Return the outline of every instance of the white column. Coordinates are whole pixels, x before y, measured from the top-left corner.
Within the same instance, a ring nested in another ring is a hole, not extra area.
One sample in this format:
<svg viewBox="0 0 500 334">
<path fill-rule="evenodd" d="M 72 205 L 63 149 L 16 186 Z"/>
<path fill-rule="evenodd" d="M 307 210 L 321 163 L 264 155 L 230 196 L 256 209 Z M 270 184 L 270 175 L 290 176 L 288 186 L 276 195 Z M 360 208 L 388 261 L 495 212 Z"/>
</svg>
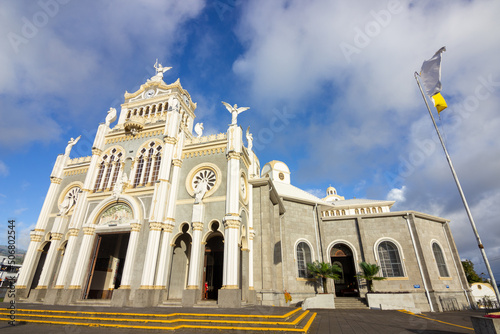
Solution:
<svg viewBox="0 0 500 334">
<path fill-rule="evenodd" d="M 162 224 L 157 222 L 150 222 L 149 225 L 150 230 L 149 232 L 147 248 L 145 256 L 145 260 L 141 284 L 141 289 L 150 289 L 154 287 L 154 282 L 158 252 L 158 248 L 160 240 Z"/>
<path fill-rule="evenodd" d="M 249 259 L 248 263 L 249 267 L 248 273 L 249 277 L 248 276 L 249 285 L 249 289 L 252 290 L 254 289 L 254 277 L 253 256 L 253 240 L 255 236 L 255 233 L 252 228 L 249 233 L 248 239 Z"/>
<path fill-rule="evenodd" d="M 65 280 L 70 268 L 70 261 L 72 257 L 73 253 L 75 249 L 77 236 L 78 236 L 79 230 L 72 227 L 69 231 L 69 236 L 64 256 L 63 257 L 61 265 L 56 281 L 54 288 L 57 289 L 61 289 L 65 287 L 66 281 Z"/>
<path fill-rule="evenodd" d="M 84 235 L 78 256 L 76 263 L 74 267 L 74 272 L 71 281 L 69 289 L 81 289 L 84 277 L 88 268 L 88 261 L 91 254 L 93 243 L 94 245 L 95 233 L 95 226 L 83 226 Z"/>
<path fill-rule="evenodd" d="M 198 204 L 194 204 L 193 208 L 192 221 L 193 238 L 189 265 L 189 269 L 188 284 L 187 289 L 198 289 L 200 280 L 200 270 L 199 272 L 201 261 L 201 244 L 203 227 L 203 223 L 205 206 L 202 202 Z"/>
<path fill-rule="evenodd" d="M 131 223 L 131 229 L 129 241 L 127 248 L 127 250 L 120 288 L 121 289 L 130 289 L 132 279 L 132 275 L 133 269 L 136 264 L 135 261 L 136 257 L 137 247 L 139 240 L 141 225 L 137 223 Z"/>
<path fill-rule="evenodd" d="M 51 183 L 43 204 L 40 214 L 35 227 L 35 230 L 41 231 L 45 231 L 46 226 L 48 222 L 50 212 L 54 204 L 57 199 L 57 195 L 62 179 L 57 177 L 51 177 Z"/>
<path fill-rule="evenodd" d="M 238 245 L 238 240 L 241 221 L 240 222 L 239 217 L 234 217 L 234 219 L 225 219 L 224 222 L 225 231 L 224 254 L 223 281 L 223 288 L 228 289 L 239 289 L 238 275 L 239 267 L 239 257 L 240 253 Z"/>
<path fill-rule="evenodd" d="M 162 224 L 162 233 L 160 253 L 157 274 L 156 272 L 155 288 L 160 289 L 165 289 L 167 285 L 168 271 L 170 267 L 171 251 L 172 247 L 170 244 L 174 224 L 164 223 L 166 224 Z"/>
<path fill-rule="evenodd" d="M 242 129 L 236 125 L 231 125 L 228 130 L 227 135 L 228 140 L 227 149 L 227 158 L 228 162 L 227 169 L 226 213 L 223 221 L 225 229 L 224 254 L 223 279 L 223 289 L 239 289 L 238 275 L 239 269 L 239 261 L 240 253 L 238 245 L 241 221 L 241 217 L 239 215 L 239 211 L 240 161 L 242 146 Z"/>
<path fill-rule="evenodd" d="M 37 251 L 40 247 L 41 243 L 43 239 L 43 235 L 36 231 L 31 231 L 30 236 L 31 240 L 26 254 L 24 260 L 23 264 L 20 270 L 19 276 L 17 280 L 16 287 L 18 289 L 26 289 L 29 282 L 29 278 L 31 278 L 37 256 Z"/>
<path fill-rule="evenodd" d="M 249 213 L 248 228 L 248 242 L 249 258 L 248 265 L 249 267 L 248 272 L 249 278 L 248 276 L 249 287 L 250 291 L 254 289 L 253 265 L 253 255 L 254 257 L 253 248 L 253 241 L 255 234 L 253 226 L 253 185 L 248 182 L 248 209 Z"/>
</svg>

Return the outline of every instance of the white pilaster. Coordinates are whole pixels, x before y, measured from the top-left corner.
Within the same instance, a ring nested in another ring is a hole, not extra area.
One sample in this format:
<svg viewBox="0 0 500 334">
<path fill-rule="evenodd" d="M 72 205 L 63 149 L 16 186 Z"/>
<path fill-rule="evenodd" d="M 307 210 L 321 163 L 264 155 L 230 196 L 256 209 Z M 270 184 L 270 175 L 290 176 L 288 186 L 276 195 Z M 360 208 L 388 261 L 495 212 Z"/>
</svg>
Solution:
<svg viewBox="0 0 500 334">
<path fill-rule="evenodd" d="M 150 230 L 149 232 L 148 241 L 143 272 L 141 283 L 141 288 L 146 289 L 150 289 L 154 287 L 154 282 L 158 252 L 158 248 L 160 240 L 162 224 L 161 223 L 155 222 L 150 222 L 149 225 Z"/>
<path fill-rule="evenodd" d="M 127 248 L 126 259 L 125 257 L 125 262 L 122 274 L 122 278 L 120 288 L 123 289 L 130 289 L 132 278 L 132 273 L 135 263 L 137 248 L 141 226 L 140 224 L 136 223 L 131 223 L 131 229 L 129 241 Z"/>
<path fill-rule="evenodd" d="M 70 285 L 70 289 L 81 289 L 82 287 L 84 276 L 88 267 L 87 265 L 89 260 L 94 242 L 95 236 L 95 226 L 83 226 L 84 235 L 78 256 L 74 269 L 73 277 L 72 277 Z"/>
<path fill-rule="evenodd" d="M 34 270 L 35 260 L 37 257 L 36 253 L 40 246 L 43 239 L 43 235 L 39 232 L 35 230 L 30 233 L 31 240 L 26 254 L 24 260 L 23 264 L 20 270 L 19 276 L 17 280 L 16 286 L 18 289 L 27 288 L 29 280 L 32 275 Z"/>
<path fill-rule="evenodd" d="M 54 288 L 59 289 L 63 289 L 67 282 L 65 280 L 69 271 L 70 267 L 70 261 L 73 254 L 75 250 L 77 235 L 78 237 L 79 230 L 73 228 L 69 230 L 69 234 L 68 241 L 66 247 L 65 254 L 63 257 L 61 265 L 56 281 Z"/>
<path fill-rule="evenodd" d="M 156 272 L 155 288 L 159 288 L 162 289 L 166 288 L 167 284 L 168 271 L 170 267 L 171 251 L 172 247 L 170 244 L 172 233 L 174 227 L 173 223 L 168 223 L 162 224 L 162 232 L 160 253 L 157 274 Z"/>
<path fill-rule="evenodd" d="M 227 161 L 228 159 L 227 171 L 226 213 L 224 219 L 225 234 L 224 255 L 223 278 L 223 289 L 239 289 L 238 275 L 239 269 L 239 261 L 240 253 L 238 245 L 241 221 L 239 214 L 240 158 L 242 150 L 242 131 L 240 127 L 233 123 L 229 128 L 227 134 L 228 141 L 227 146 Z"/>
<path fill-rule="evenodd" d="M 253 241 L 255 234 L 253 227 L 253 185 L 249 183 L 248 186 L 248 209 L 249 213 L 248 228 L 249 233 L 248 234 L 248 243 L 249 257 L 248 266 L 249 264 L 248 272 L 248 276 L 249 288 L 252 289 L 254 288 L 253 265 L 253 255 L 254 257 L 253 248 Z"/>
<path fill-rule="evenodd" d="M 188 289 L 198 289 L 200 280 L 200 271 L 199 271 L 201 263 L 201 243 L 202 237 L 203 225 L 205 206 L 203 203 L 198 203 L 193 205 L 192 222 L 193 238 L 189 266 Z"/>
<path fill-rule="evenodd" d="M 51 237 L 50 247 L 48 252 L 46 258 L 39 280 L 38 284 L 37 289 L 47 289 L 50 282 L 49 281 L 56 261 L 57 251 L 60 246 L 63 235 L 60 233 L 52 233 Z M 65 219 L 62 217 L 58 217 L 56 218 Z"/>
</svg>

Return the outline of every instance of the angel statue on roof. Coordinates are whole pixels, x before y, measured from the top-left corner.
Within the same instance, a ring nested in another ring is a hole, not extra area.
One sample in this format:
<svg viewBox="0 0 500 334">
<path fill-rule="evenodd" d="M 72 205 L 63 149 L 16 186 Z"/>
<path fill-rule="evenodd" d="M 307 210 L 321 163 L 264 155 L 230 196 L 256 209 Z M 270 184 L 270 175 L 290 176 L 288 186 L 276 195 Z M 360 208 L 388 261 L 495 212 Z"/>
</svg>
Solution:
<svg viewBox="0 0 500 334">
<path fill-rule="evenodd" d="M 232 123 L 229 125 L 236 125 L 237 123 L 237 118 L 238 114 L 242 113 L 242 112 L 247 110 L 251 108 L 247 107 L 242 107 L 238 108 L 237 104 L 236 104 L 233 106 L 223 101 L 221 101 L 223 104 L 232 115 Z"/>
</svg>

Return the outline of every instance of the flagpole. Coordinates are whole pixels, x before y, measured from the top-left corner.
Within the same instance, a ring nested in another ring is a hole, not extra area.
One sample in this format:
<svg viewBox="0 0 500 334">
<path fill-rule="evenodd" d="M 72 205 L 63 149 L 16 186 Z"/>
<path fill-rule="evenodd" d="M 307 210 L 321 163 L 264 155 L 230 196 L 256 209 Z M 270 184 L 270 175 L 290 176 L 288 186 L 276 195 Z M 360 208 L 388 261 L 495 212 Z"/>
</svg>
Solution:
<svg viewBox="0 0 500 334">
<path fill-rule="evenodd" d="M 445 154 L 451 170 L 453 176 L 461 197 L 462 201 L 464 205 L 471 225 L 477 240 L 478 246 L 482 255 L 486 267 L 491 280 L 492 285 L 496 295 L 497 301 L 500 305 L 500 294 L 492 271 L 485 251 L 479 235 L 473 218 L 463 191 L 449 155 L 434 118 L 418 78 L 419 74 L 415 72 L 414 76 L 428 110 L 429 114 L 431 118 L 435 129 L 437 133 Z"/>
</svg>

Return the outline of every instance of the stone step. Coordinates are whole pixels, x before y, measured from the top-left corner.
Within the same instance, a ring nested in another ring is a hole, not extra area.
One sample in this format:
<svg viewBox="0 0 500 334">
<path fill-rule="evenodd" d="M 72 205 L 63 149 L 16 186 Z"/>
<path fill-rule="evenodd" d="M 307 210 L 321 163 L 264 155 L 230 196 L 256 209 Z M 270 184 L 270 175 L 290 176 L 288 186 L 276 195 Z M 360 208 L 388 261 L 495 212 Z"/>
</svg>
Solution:
<svg viewBox="0 0 500 334">
<path fill-rule="evenodd" d="M 240 309 L 234 310 L 221 310 L 221 313 L 215 313 L 211 310 L 206 313 L 184 313 L 180 312 L 164 313 L 159 309 L 153 314 L 126 312 L 121 313 L 111 312 L 95 312 L 90 306 L 87 311 L 82 311 L 82 306 L 79 305 L 78 309 L 55 310 L 17 309 L 16 314 L 16 320 L 20 322 L 26 322 L 79 327 L 99 327 L 106 328 L 119 327 L 125 330 L 144 329 L 168 330 L 187 329 L 191 332 L 210 333 L 234 333 L 235 329 L 239 333 L 263 333 L 261 331 L 287 333 L 298 332 L 307 333 L 314 321 L 316 313 L 308 311 L 303 311 L 299 308 L 295 309 L 281 309 L 277 312 L 270 309 L 270 314 L 249 314 Z M 0 321 L 8 321 L 8 310 L 0 310 Z"/>
<path fill-rule="evenodd" d="M 365 299 L 361 298 L 351 297 L 339 297 L 335 298 L 335 308 L 338 309 L 368 309 Z"/>
</svg>

